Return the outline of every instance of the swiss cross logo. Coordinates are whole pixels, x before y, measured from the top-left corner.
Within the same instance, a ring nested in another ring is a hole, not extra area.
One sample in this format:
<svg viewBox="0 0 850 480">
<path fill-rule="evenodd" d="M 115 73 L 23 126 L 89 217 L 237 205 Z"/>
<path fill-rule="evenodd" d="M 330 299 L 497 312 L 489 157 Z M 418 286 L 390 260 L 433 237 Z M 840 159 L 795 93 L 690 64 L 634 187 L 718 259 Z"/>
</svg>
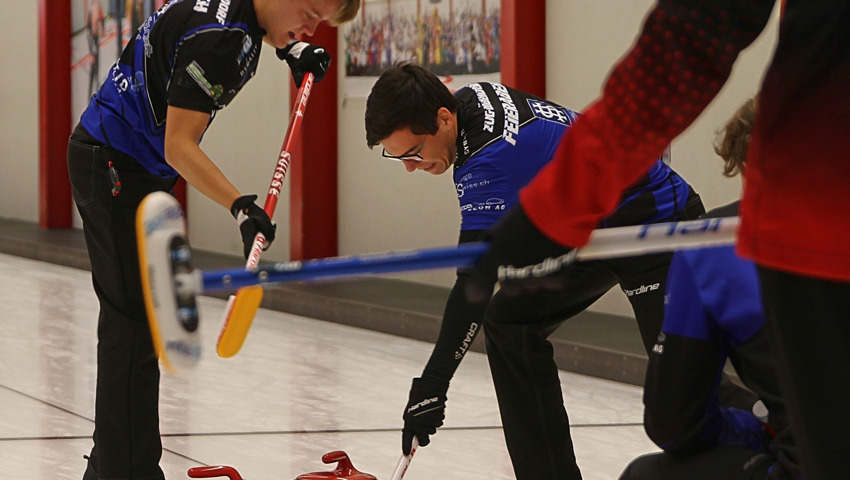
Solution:
<svg viewBox="0 0 850 480">
<path fill-rule="evenodd" d="M 528 102 L 535 116 L 539 118 L 567 125 L 572 124 L 573 116 L 566 109 L 540 100 L 528 99 Z"/>
</svg>

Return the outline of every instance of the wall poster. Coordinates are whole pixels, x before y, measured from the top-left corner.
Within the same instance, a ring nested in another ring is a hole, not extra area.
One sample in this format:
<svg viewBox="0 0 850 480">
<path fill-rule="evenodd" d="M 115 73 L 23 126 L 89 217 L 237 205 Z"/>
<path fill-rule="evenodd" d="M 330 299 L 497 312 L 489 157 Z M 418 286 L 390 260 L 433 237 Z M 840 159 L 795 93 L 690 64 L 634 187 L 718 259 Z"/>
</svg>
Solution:
<svg viewBox="0 0 850 480">
<path fill-rule="evenodd" d="M 482 81 L 499 82 L 500 54 L 500 0 L 363 0 L 358 18 L 340 27 L 344 40 L 345 97 L 367 97 L 374 83 L 382 70 L 399 61 L 411 61 L 424 66 L 440 77 L 453 90 L 471 82 Z"/>
</svg>

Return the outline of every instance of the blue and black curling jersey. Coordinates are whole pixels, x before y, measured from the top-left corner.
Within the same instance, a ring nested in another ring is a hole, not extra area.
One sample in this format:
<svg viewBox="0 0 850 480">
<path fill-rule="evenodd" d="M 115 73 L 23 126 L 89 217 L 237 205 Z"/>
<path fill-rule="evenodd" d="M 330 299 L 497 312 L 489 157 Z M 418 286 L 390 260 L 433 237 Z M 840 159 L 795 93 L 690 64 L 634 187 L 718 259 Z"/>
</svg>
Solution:
<svg viewBox="0 0 850 480">
<path fill-rule="evenodd" d="M 211 122 L 215 112 L 229 103 L 256 71 L 264 32 L 259 26 L 252 0 L 171 0 L 165 4 L 144 23 L 111 69 L 105 82 L 91 100 L 81 119 L 82 126 L 99 141 L 134 158 L 150 172 L 163 177 L 175 177 L 178 173 L 165 162 L 164 141 L 167 105 L 209 113 Z"/>
<path fill-rule="evenodd" d="M 519 190 L 527 184 L 552 157 L 561 137 L 577 118 L 577 113 L 554 103 L 500 84 L 483 82 L 468 85 L 458 90 L 455 95 L 458 101 L 458 122 L 457 159 L 454 165 L 454 178 L 462 216 L 461 230 L 485 230 L 495 223 L 506 210 L 517 203 Z M 667 165 L 659 159 L 642 179 L 623 194 L 619 208 L 599 226 L 607 227 L 669 221 L 685 207 L 690 191 L 690 186 Z"/>
</svg>

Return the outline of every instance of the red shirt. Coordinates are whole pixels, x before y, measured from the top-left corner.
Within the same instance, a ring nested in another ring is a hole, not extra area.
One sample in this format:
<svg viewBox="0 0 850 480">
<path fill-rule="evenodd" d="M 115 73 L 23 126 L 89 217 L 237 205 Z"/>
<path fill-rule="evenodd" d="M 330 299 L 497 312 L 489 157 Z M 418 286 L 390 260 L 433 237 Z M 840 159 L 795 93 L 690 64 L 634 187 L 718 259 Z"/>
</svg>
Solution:
<svg viewBox="0 0 850 480">
<path fill-rule="evenodd" d="M 751 139 L 741 212 L 742 226 L 739 235 L 739 252 L 765 266 L 816 277 L 850 281 L 850 27 L 850 0 L 788 0 L 780 29 L 780 40 L 759 97 L 759 114 Z M 639 178 L 670 142 L 694 121 L 722 87 L 739 52 L 759 36 L 770 15 L 774 0 L 661 0 L 649 16 L 634 48 L 613 70 L 601 96 L 563 138 L 552 162 L 519 194 L 526 215 L 546 234 L 563 245 L 583 246 L 598 221 L 614 209 L 621 191 Z"/>
</svg>

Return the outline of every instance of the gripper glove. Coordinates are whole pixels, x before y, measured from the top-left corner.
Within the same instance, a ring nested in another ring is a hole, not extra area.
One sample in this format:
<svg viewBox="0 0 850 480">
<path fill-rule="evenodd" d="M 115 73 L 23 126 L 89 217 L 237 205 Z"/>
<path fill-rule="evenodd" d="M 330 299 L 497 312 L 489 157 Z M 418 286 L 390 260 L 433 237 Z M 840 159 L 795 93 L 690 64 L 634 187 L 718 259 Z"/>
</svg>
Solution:
<svg viewBox="0 0 850 480">
<path fill-rule="evenodd" d="M 490 243 L 490 248 L 479 260 L 476 265 L 468 269 L 470 277 L 466 284 L 466 295 L 469 302 L 477 304 L 490 299 L 496 282 L 500 284 L 502 293 L 509 296 L 539 291 L 560 290 L 566 286 L 568 267 L 575 261 L 576 250 L 570 247 L 561 245 L 550 239 L 532 223 L 520 206 L 513 206 L 500 219 L 485 235 L 485 240 Z"/>
<path fill-rule="evenodd" d="M 411 450 L 414 436 L 418 439 L 420 446 L 426 446 L 430 443 L 429 436 L 436 433 L 436 429 L 443 425 L 445 414 L 446 395 L 449 383 L 429 378 L 414 378 L 409 395 L 409 400 L 403 414 L 404 426 L 402 433 L 402 451 L 404 455 L 409 455 Z"/>
<path fill-rule="evenodd" d="M 232 214 L 236 220 L 242 237 L 244 254 L 247 260 L 253 245 L 254 239 L 258 232 L 262 233 L 265 237 L 264 250 L 268 248 L 275 237 L 276 225 L 271 220 L 265 211 L 255 203 L 258 195 L 245 195 L 235 200 L 230 209 Z"/>
<path fill-rule="evenodd" d="M 325 48 L 296 40 L 294 40 L 285 47 L 281 49 L 276 49 L 276 53 L 279 59 L 286 61 L 291 70 L 296 86 L 300 87 L 307 72 L 313 73 L 314 77 L 314 82 L 318 83 L 323 79 L 331 63 L 331 59 L 330 55 Z"/>
</svg>

